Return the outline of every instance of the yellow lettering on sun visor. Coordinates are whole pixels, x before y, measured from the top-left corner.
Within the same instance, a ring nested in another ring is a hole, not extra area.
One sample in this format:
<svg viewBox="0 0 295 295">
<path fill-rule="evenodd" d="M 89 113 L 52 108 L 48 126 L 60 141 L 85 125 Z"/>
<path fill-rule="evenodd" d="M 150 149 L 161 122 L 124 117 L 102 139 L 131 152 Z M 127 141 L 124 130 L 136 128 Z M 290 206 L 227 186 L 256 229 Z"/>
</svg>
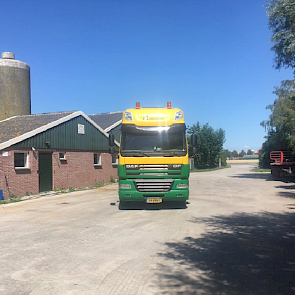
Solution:
<svg viewBox="0 0 295 295">
<path fill-rule="evenodd" d="M 170 115 L 160 114 L 138 114 L 140 115 L 136 115 L 137 122 L 138 121 L 169 121 L 170 119 Z"/>
</svg>

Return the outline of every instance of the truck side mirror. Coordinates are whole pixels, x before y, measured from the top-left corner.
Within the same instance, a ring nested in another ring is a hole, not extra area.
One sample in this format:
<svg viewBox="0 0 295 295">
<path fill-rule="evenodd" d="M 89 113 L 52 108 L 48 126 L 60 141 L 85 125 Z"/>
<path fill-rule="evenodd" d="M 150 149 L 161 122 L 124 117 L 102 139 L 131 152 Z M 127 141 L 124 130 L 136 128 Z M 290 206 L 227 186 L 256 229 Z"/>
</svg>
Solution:
<svg viewBox="0 0 295 295">
<path fill-rule="evenodd" d="M 112 147 L 114 146 L 114 135 L 113 134 L 109 134 L 109 146 Z"/>
<path fill-rule="evenodd" d="M 196 134 L 192 134 L 191 137 L 191 143 L 192 147 L 196 147 L 197 145 L 197 135 Z"/>
<path fill-rule="evenodd" d="M 115 152 L 114 147 L 110 147 L 109 150 L 109 154 L 113 155 Z"/>
</svg>

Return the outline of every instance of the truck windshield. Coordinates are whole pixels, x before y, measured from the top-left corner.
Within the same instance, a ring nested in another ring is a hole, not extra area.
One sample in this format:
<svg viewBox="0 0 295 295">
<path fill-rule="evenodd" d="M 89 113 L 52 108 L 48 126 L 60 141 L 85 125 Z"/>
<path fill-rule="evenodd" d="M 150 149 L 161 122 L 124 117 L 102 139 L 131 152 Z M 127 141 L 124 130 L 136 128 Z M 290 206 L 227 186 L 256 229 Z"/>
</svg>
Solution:
<svg viewBox="0 0 295 295">
<path fill-rule="evenodd" d="M 165 156 L 169 157 L 174 156 L 185 156 L 187 152 L 186 144 L 185 127 L 184 123 L 177 126 L 165 127 L 137 127 L 133 125 L 122 125 L 121 152 L 122 156 L 154 156 Z"/>
</svg>

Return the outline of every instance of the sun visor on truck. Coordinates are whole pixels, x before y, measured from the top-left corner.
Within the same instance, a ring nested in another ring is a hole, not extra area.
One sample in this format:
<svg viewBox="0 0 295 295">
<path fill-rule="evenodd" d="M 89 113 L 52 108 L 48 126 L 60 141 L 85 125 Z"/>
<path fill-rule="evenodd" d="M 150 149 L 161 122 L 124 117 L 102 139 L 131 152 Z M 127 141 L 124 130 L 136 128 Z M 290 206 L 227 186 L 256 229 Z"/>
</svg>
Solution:
<svg viewBox="0 0 295 295">
<path fill-rule="evenodd" d="M 151 126 L 153 127 L 148 126 L 146 127 L 142 126 L 138 126 L 131 124 L 122 124 L 121 129 L 122 133 L 126 133 L 136 135 L 141 135 L 146 132 L 146 133 L 151 134 L 157 134 L 161 132 L 167 132 L 170 134 L 174 134 L 181 133 L 185 132 L 186 128 L 186 124 L 180 123 L 182 124 L 176 124 L 169 126 Z"/>
</svg>

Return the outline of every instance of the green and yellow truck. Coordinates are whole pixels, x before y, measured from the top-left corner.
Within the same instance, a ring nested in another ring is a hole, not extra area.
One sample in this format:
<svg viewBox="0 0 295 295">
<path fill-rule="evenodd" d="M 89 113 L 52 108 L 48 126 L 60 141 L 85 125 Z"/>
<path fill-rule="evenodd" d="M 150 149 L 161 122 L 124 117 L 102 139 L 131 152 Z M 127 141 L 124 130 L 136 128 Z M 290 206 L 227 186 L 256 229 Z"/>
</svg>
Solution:
<svg viewBox="0 0 295 295">
<path fill-rule="evenodd" d="M 128 206 L 128 202 L 144 202 L 149 204 L 175 202 L 182 206 L 186 206 L 186 202 L 189 197 L 189 176 L 190 170 L 188 154 L 188 147 L 186 135 L 186 126 L 184 120 L 184 114 L 180 109 L 172 108 L 169 101 L 166 108 L 142 108 L 138 102 L 135 109 L 128 109 L 123 112 L 118 168 L 120 208 Z M 196 137 L 193 135 L 191 139 L 192 145 L 196 145 Z"/>
</svg>

